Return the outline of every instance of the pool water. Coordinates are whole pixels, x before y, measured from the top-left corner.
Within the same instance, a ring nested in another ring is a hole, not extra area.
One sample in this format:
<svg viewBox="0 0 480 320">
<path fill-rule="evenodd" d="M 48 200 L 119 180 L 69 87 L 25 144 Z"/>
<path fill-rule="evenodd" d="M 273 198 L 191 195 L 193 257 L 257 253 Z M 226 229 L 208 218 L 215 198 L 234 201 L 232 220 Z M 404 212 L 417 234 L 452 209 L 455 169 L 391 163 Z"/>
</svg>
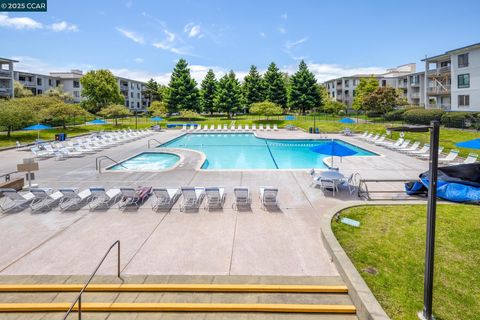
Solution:
<svg viewBox="0 0 480 320">
<path fill-rule="evenodd" d="M 214 133 L 210 134 L 187 134 L 162 145 L 159 147 L 182 148 L 192 149 L 203 152 L 207 158 L 201 169 L 296 169 L 319 168 L 326 168 L 322 160 L 328 156 L 317 153 L 311 150 L 312 147 L 323 144 L 332 140 L 282 140 L 257 138 L 254 134 L 222 133 Z M 376 154 L 340 140 L 335 141 L 357 152 L 356 156 L 371 156 Z"/>
<path fill-rule="evenodd" d="M 123 170 L 146 171 L 151 171 L 167 169 L 173 167 L 181 158 L 177 155 L 169 153 L 151 152 L 146 152 L 137 155 L 124 161 L 119 164 L 110 167 L 106 170 Z"/>
</svg>

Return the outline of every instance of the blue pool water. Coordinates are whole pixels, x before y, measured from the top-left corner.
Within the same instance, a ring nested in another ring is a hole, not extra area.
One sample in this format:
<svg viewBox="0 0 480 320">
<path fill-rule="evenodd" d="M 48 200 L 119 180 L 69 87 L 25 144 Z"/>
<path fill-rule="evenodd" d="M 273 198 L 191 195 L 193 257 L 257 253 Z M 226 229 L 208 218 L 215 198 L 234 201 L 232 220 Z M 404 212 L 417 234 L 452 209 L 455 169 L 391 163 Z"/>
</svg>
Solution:
<svg viewBox="0 0 480 320">
<path fill-rule="evenodd" d="M 331 140 L 278 140 L 257 138 L 254 134 L 243 134 L 214 133 L 210 134 L 187 134 L 164 144 L 160 147 L 185 148 L 200 151 L 206 155 L 207 159 L 201 169 L 292 169 L 325 168 L 323 158 L 328 157 L 310 150 L 313 147 L 327 142 Z M 336 141 L 358 152 L 355 156 L 371 156 L 376 154 L 340 140 Z"/>
<path fill-rule="evenodd" d="M 166 153 L 145 152 L 137 155 L 131 158 L 124 161 L 119 164 L 109 167 L 108 170 L 123 170 L 146 171 L 151 171 L 167 169 L 172 167 L 180 160 L 179 156 L 174 154 Z"/>
</svg>

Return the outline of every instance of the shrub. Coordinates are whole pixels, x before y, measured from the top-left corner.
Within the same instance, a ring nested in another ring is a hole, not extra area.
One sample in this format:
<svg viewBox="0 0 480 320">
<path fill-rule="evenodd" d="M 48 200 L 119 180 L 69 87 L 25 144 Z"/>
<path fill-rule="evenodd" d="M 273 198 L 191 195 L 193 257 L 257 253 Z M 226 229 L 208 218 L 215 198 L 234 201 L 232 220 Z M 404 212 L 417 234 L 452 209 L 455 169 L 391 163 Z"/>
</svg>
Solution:
<svg viewBox="0 0 480 320">
<path fill-rule="evenodd" d="M 182 120 L 182 121 L 186 120 L 190 121 L 195 120 L 204 120 L 205 118 L 199 114 L 193 111 L 187 110 L 182 110 L 181 112 L 180 110 L 180 115 L 175 117 L 170 118 L 176 120 Z"/>
<path fill-rule="evenodd" d="M 262 102 L 252 103 L 250 107 L 249 112 L 252 114 L 263 115 L 267 117 L 275 115 L 279 115 L 283 113 L 283 112 L 282 108 L 278 105 L 272 102 L 266 101 Z"/>
<path fill-rule="evenodd" d="M 404 113 L 408 110 L 406 109 L 402 108 L 400 109 L 394 110 L 387 113 L 383 116 L 384 119 L 388 121 L 394 121 L 403 120 L 404 118 Z"/>
<path fill-rule="evenodd" d="M 426 125 L 430 124 L 431 121 L 436 120 L 440 121 L 442 116 L 442 115 L 446 112 L 440 109 L 411 109 L 406 111 L 405 110 L 404 117 L 405 121 L 412 124 L 422 124 Z"/>
<path fill-rule="evenodd" d="M 446 126 L 449 127 L 458 128 L 462 128 L 474 126 L 476 122 L 480 122 L 478 118 L 474 117 L 477 115 L 475 113 L 467 112 L 447 112 L 441 116 L 441 123 Z"/>
<path fill-rule="evenodd" d="M 380 113 L 377 111 L 367 111 L 366 114 L 366 116 L 370 118 L 374 118 L 381 117 L 382 115 L 382 113 Z"/>
</svg>

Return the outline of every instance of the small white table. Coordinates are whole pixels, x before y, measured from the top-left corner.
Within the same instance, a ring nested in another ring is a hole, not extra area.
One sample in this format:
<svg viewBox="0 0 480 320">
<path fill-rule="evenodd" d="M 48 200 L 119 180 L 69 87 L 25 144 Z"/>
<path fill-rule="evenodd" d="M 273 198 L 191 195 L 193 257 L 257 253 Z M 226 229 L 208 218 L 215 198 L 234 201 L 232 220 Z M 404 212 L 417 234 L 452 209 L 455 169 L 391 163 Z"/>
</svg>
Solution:
<svg viewBox="0 0 480 320">
<path fill-rule="evenodd" d="M 345 179 L 345 176 L 341 173 L 337 171 L 331 170 L 327 170 L 329 171 L 325 171 L 319 172 L 318 177 L 321 179 L 331 180 L 332 181 L 334 186 L 333 189 L 333 195 L 335 195 L 335 190 L 337 186 L 341 181 Z"/>
</svg>

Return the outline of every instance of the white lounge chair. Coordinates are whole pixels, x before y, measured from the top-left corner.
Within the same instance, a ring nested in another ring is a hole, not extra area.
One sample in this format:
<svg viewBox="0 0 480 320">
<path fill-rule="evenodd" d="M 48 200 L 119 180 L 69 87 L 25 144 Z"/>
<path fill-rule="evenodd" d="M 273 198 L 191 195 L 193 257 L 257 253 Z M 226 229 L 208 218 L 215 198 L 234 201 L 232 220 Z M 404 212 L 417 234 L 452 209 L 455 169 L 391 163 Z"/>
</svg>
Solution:
<svg viewBox="0 0 480 320">
<path fill-rule="evenodd" d="M 358 137 L 361 139 L 364 140 L 369 140 L 375 135 L 372 133 L 370 133 L 365 136 Z"/>
<path fill-rule="evenodd" d="M 237 131 L 243 131 L 242 125 L 240 123 L 237 128 Z"/>
<path fill-rule="evenodd" d="M 156 211 L 161 210 L 171 209 L 181 195 L 180 189 L 176 188 L 153 188 L 152 191 L 155 198 L 152 203 L 152 210 Z"/>
<path fill-rule="evenodd" d="M 187 126 L 185 123 L 182 127 L 182 131 L 186 131 L 187 130 Z"/>
<path fill-rule="evenodd" d="M 230 127 L 230 131 L 235 131 L 235 126 L 233 123 Z"/>
<path fill-rule="evenodd" d="M 76 151 L 70 151 L 70 150 L 66 148 L 62 148 L 61 150 L 60 148 L 60 153 L 64 155 L 66 157 L 72 158 L 75 157 L 80 157 L 84 156 L 84 153 Z"/>
<path fill-rule="evenodd" d="M 260 131 L 264 131 L 264 127 L 263 124 L 259 124 L 259 129 Z"/>
<path fill-rule="evenodd" d="M 206 197 L 205 206 L 206 209 L 217 208 L 223 208 L 223 205 L 226 197 L 225 188 L 221 187 L 206 187 L 205 190 Z"/>
<path fill-rule="evenodd" d="M 379 143 L 384 141 L 386 137 L 386 135 L 384 134 L 380 136 L 376 139 L 369 141 L 367 142 L 374 143 Z"/>
<path fill-rule="evenodd" d="M 0 194 L 3 194 L 3 199 L 0 203 L 0 209 L 4 212 L 8 212 L 25 208 L 25 206 L 29 204 L 35 197 L 31 192 L 21 193 L 17 192 L 14 188 L 0 188 Z"/>
<path fill-rule="evenodd" d="M 217 131 L 222 131 L 222 127 L 221 124 L 218 124 L 217 127 Z"/>
<path fill-rule="evenodd" d="M 478 158 L 478 155 L 476 154 L 469 154 L 467 158 L 461 163 L 464 164 L 471 164 L 476 162 Z"/>
<path fill-rule="evenodd" d="M 210 131 L 214 131 L 215 130 L 215 126 L 212 124 L 210 127 Z"/>
<path fill-rule="evenodd" d="M 266 131 L 271 131 L 271 129 L 270 124 L 266 124 Z"/>
<path fill-rule="evenodd" d="M 248 187 L 235 187 L 233 191 L 234 193 L 234 200 L 232 204 L 232 208 L 235 208 L 237 211 L 239 207 L 249 207 L 251 204 L 251 199 L 250 192 Z"/>
<path fill-rule="evenodd" d="M 112 204 L 119 200 L 121 193 L 119 188 L 113 188 L 106 191 L 106 189 L 102 187 L 91 187 L 90 189 L 91 195 L 89 204 L 90 210 L 94 210 L 101 207 L 105 208 L 109 208 Z"/>
<path fill-rule="evenodd" d="M 86 189 L 80 192 L 78 188 L 60 188 L 59 191 L 64 195 L 61 199 L 59 204 L 59 208 L 63 211 L 69 210 L 74 208 L 77 209 L 81 207 L 85 203 L 86 203 L 91 195 L 90 189 Z"/>
<path fill-rule="evenodd" d="M 274 124 L 273 126 L 273 130 L 276 131 L 278 131 L 278 127 L 277 124 Z"/>
<path fill-rule="evenodd" d="M 261 205 L 264 210 L 268 207 L 278 207 L 278 202 L 277 197 L 278 193 L 278 189 L 273 187 L 260 187 L 260 195 Z"/>
<path fill-rule="evenodd" d="M 203 199 L 205 195 L 205 188 L 195 187 L 182 187 L 181 190 L 183 196 L 183 200 L 180 206 L 180 210 L 182 211 L 186 211 L 190 209 L 198 209 L 200 206 Z"/>
<path fill-rule="evenodd" d="M 396 150 L 400 152 L 406 153 L 410 152 L 415 151 L 417 150 L 420 144 L 420 142 L 419 141 L 415 141 L 412 145 L 408 146 L 405 148 L 400 148 Z"/>
<path fill-rule="evenodd" d="M 429 147 L 428 148 L 425 152 L 421 154 L 418 154 L 416 155 L 422 159 L 428 159 L 430 156 L 430 145 L 425 145 Z M 438 156 L 440 157 L 442 152 L 444 148 L 443 146 L 440 146 L 438 150 Z"/>
<path fill-rule="evenodd" d="M 45 159 L 53 157 L 56 154 L 47 151 L 41 150 L 37 147 L 32 147 L 31 150 L 33 156 L 37 159 Z"/>
<path fill-rule="evenodd" d="M 64 194 L 58 191 L 54 192 L 52 188 L 31 188 L 30 191 L 34 196 L 34 198 L 30 204 L 31 211 L 34 212 L 41 211 L 45 209 L 51 209 L 54 205 L 58 203 Z"/>
<path fill-rule="evenodd" d="M 247 123 L 245 126 L 245 131 L 250 131 L 249 125 Z"/>
<path fill-rule="evenodd" d="M 252 131 L 257 131 L 257 129 L 256 124 L 253 124 L 252 127 Z"/>
<path fill-rule="evenodd" d="M 207 124 L 205 124 L 203 130 L 204 131 L 209 131 L 209 125 Z"/>
<path fill-rule="evenodd" d="M 459 151 L 457 150 L 451 150 L 449 154 L 445 157 L 441 158 L 438 159 L 438 162 L 444 164 L 448 164 L 452 162 L 457 158 Z"/>
<path fill-rule="evenodd" d="M 368 135 L 368 131 L 365 131 L 362 135 L 358 136 L 355 137 L 362 139 L 360 138 L 364 138 Z"/>
<path fill-rule="evenodd" d="M 27 147 L 29 146 L 26 144 L 22 144 L 18 141 L 16 141 L 16 149 L 21 149 Z"/>
<path fill-rule="evenodd" d="M 132 187 L 120 187 L 120 200 L 118 203 L 119 208 L 121 209 L 133 206 L 138 208 L 148 197 L 150 195 L 152 188 L 150 187 L 141 187 L 136 189 Z"/>
<path fill-rule="evenodd" d="M 223 129 L 221 130 L 225 131 L 229 131 L 228 130 L 227 124 L 223 124 Z"/>
<path fill-rule="evenodd" d="M 391 146 L 387 146 L 387 148 L 394 150 L 400 149 L 408 147 L 409 143 L 410 145 L 410 140 L 405 140 L 403 143 L 398 146 L 395 145 Z"/>
<path fill-rule="evenodd" d="M 202 127 L 202 125 L 200 124 L 196 126 L 195 131 L 201 131 Z"/>
</svg>

